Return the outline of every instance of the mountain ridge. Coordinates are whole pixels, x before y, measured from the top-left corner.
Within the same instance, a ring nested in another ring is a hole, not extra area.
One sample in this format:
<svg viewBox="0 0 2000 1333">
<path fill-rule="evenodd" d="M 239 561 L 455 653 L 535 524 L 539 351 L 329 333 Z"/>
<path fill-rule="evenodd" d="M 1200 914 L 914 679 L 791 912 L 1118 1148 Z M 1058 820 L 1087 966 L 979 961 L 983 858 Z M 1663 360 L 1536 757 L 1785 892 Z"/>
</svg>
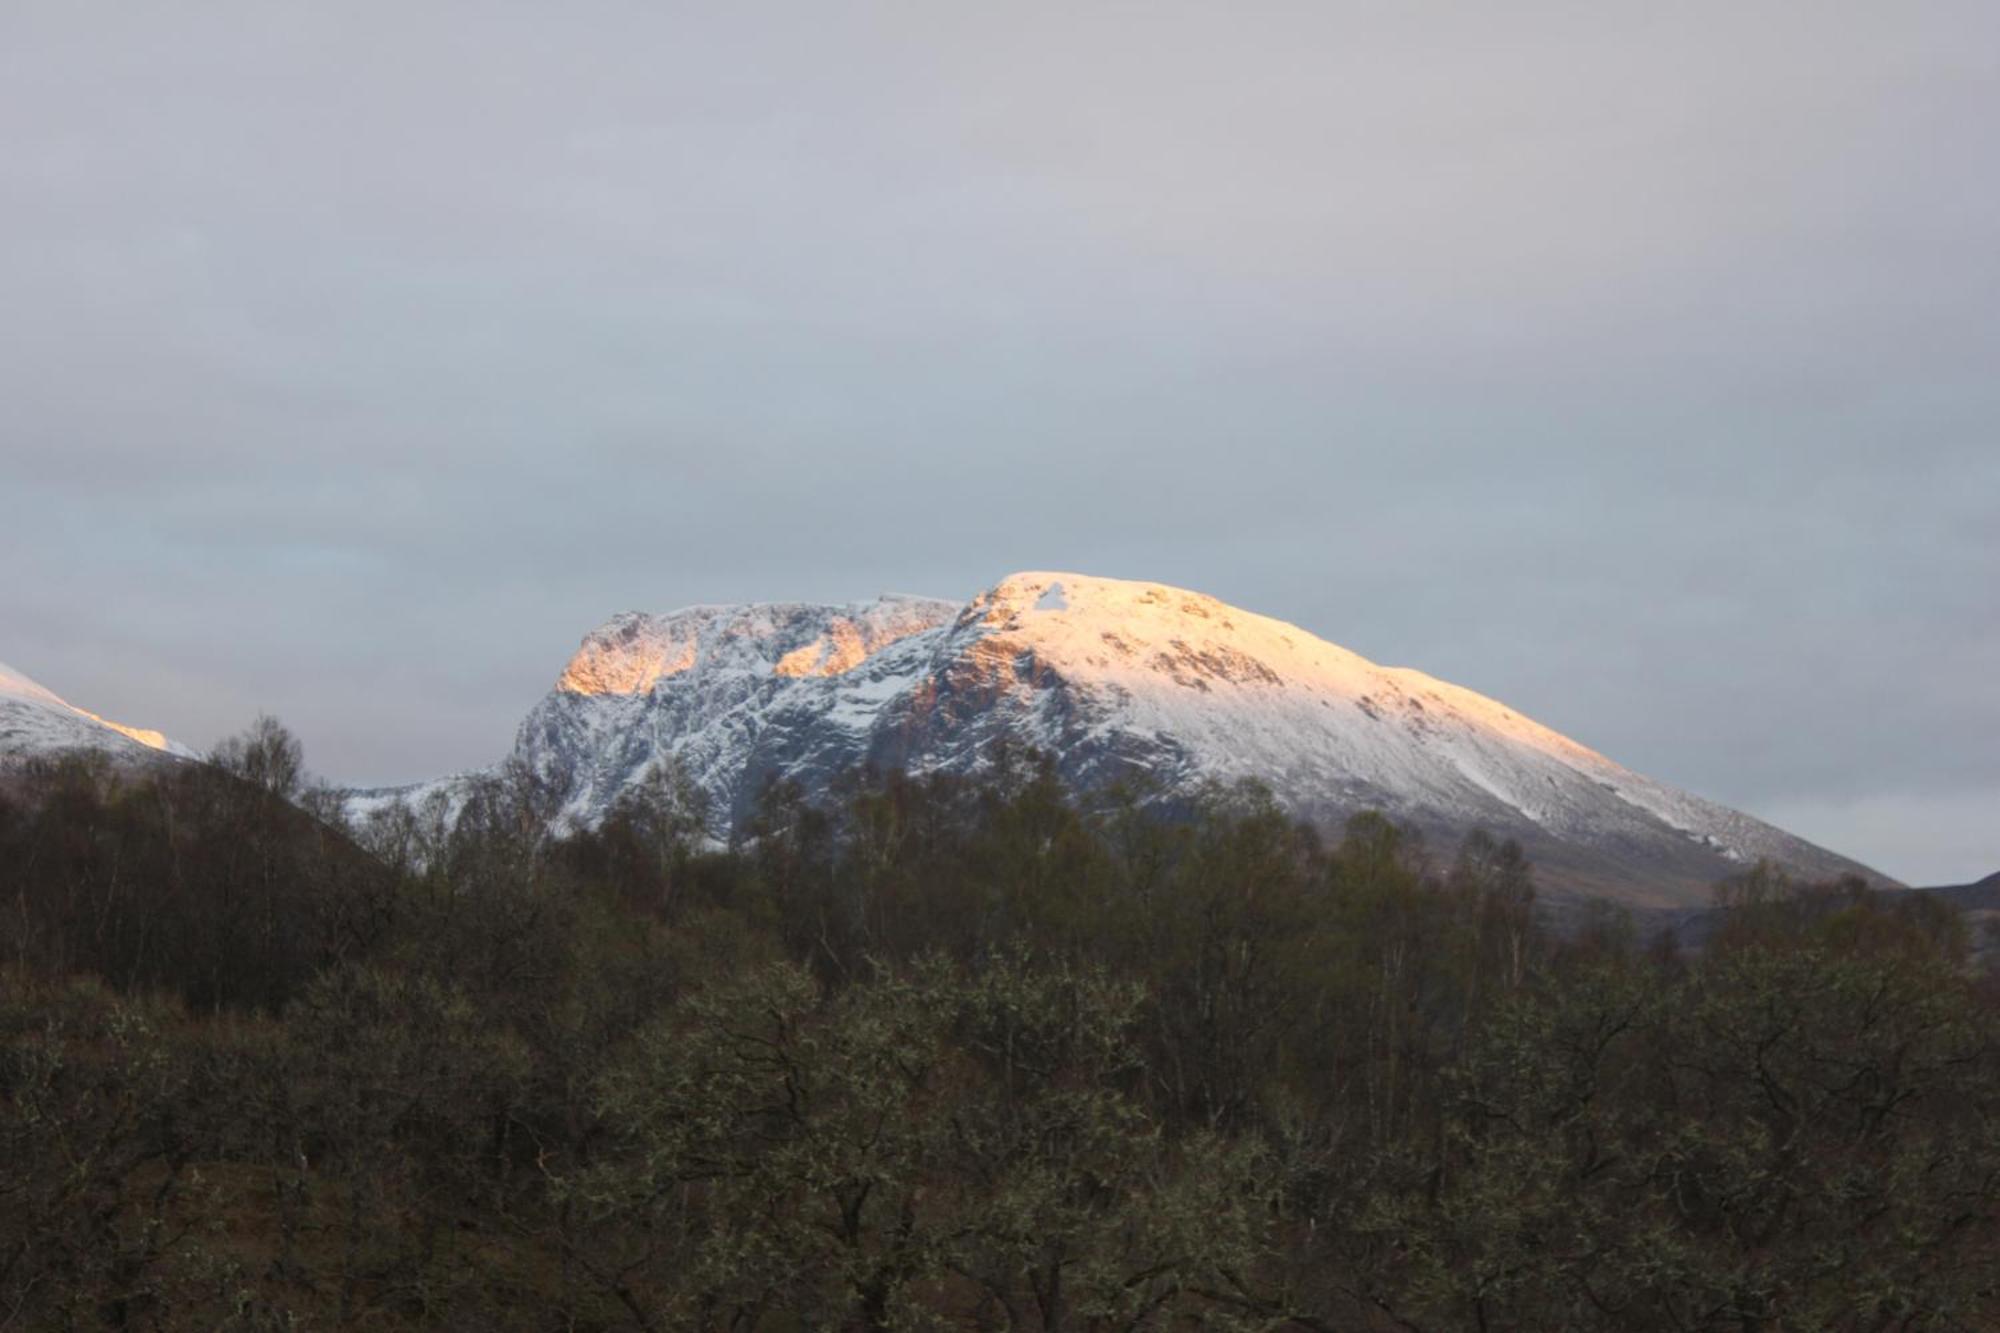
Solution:
<svg viewBox="0 0 2000 1333">
<path fill-rule="evenodd" d="M 820 797 L 838 775 L 858 767 L 977 774 L 997 743 L 1036 747 L 1054 756 L 1060 775 L 1079 791 L 1143 776 L 1151 787 L 1182 800 L 1208 783 L 1263 781 L 1290 812 L 1325 827 L 1372 808 L 1444 840 L 1478 827 L 1523 841 L 1558 894 L 1613 897 L 1643 905 L 1684 905 L 1705 899 L 1712 881 L 1768 858 L 1813 879 L 1855 874 L 1881 885 L 1895 881 L 1744 814 L 1636 773 L 1498 701 L 1410 668 L 1383 667 L 1301 628 L 1182 588 L 1053 571 L 1012 574 L 963 604 L 902 595 L 841 604 L 700 605 L 662 614 L 623 612 L 591 631 L 517 733 L 514 753 L 557 797 L 562 825 L 592 825 L 652 766 L 671 756 L 709 797 L 723 835 L 741 824 L 770 780 L 791 780 Z M 452 780 L 356 795 L 357 814 L 402 795 L 454 789 Z"/>
<path fill-rule="evenodd" d="M 74 750 L 101 750 L 123 759 L 143 759 L 162 754 L 178 758 L 194 758 L 196 752 L 156 731 L 115 722 L 73 704 L 16 669 L 0 661 L 0 758 L 15 759 Z"/>
</svg>

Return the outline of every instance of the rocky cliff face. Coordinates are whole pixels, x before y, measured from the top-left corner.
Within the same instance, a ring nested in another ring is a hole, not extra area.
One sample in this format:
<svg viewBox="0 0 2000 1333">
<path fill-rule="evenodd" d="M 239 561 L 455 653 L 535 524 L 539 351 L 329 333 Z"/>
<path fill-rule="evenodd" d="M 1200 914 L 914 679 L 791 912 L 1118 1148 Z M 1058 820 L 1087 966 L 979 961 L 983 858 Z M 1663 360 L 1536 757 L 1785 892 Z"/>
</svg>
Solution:
<svg viewBox="0 0 2000 1333">
<path fill-rule="evenodd" d="M 907 692 L 930 660 L 937 632 L 958 613 L 955 604 L 916 598 L 890 597 L 846 606 L 770 605 L 692 608 L 667 615 L 622 614 L 588 636 L 548 696 L 529 713 L 517 736 L 517 753 L 563 797 L 563 818 L 588 825 L 602 818 L 618 795 L 661 757 L 670 754 L 698 781 L 728 825 L 750 809 L 767 780 L 794 777 L 817 792 L 831 776 L 870 759 L 880 712 Z"/>
<path fill-rule="evenodd" d="M 920 771 L 977 772 L 999 741 L 1044 749 L 1079 790 L 1143 773 L 1166 799 L 1186 798 L 1208 781 L 1262 780 L 1295 814 L 1332 826 L 1359 809 L 1379 809 L 1444 841 L 1477 827 L 1524 842 L 1557 893 L 1599 894 L 1657 906 L 1702 901 L 1713 880 L 1768 857 L 1812 878 L 1871 871 L 1761 822 L 1637 774 L 1492 700 L 1412 670 L 1381 667 L 1293 626 L 1172 587 L 1056 573 L 1016 573 L 964 605 L 899 596 L 841 606 L 697 607 L 665 615 L 622 614 L 591 634 L 517 735 L 516 754 L 558 793 L 564 822 L 591 825 L 652 765 L 671 754 L 708 793 L 726 834 L 773 778 L 791 779 L 819 795 L 836 775 L 862 763 Z"/>
</svg>

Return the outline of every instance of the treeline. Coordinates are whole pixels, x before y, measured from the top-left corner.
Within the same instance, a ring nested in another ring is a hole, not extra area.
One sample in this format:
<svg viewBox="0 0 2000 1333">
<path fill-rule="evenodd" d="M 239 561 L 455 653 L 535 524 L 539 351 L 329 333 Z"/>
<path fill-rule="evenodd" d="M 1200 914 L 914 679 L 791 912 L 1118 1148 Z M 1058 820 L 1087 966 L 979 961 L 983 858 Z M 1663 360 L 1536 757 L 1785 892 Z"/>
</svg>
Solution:
<svg viewBox="0 0 2000 1333">
<path fill-rule="evenodd" d="M 0 794 L 0 1329 L 1724 1329 L 1969 1329 L 2000 1327 L 2000 1067 L 1994 982 L 1971 968 L 1957 915 L 1858 885 L 1796 886 L 1763 867 L 1718 891 L 1722 922 L 1697 958 L 1605 911 L 1558 939 L 1537 922 L 1532 870 L 1518 848 L 1477 835 L 1442 850 L 1372 814 L 1323 840 L 1254 788 L 1212 792 L 1185 820 L 1150 816 L 1142 791 L 1076 797 L 1036 755 L 1000 753 L 982 781 L 858 774 L 824 804 L 774 785 L 734 847 L 718 848 L 696 788 L 660 770 L 595 831 L 551 838 L 552 797 L 524 768 L 504 771 L 463 804 L 390 810 L 355 828 L 306 787 L 295 741 L 263 722 L 206 765 L 123 773 L 80 759 L 39 766 Z"/>
</svg>

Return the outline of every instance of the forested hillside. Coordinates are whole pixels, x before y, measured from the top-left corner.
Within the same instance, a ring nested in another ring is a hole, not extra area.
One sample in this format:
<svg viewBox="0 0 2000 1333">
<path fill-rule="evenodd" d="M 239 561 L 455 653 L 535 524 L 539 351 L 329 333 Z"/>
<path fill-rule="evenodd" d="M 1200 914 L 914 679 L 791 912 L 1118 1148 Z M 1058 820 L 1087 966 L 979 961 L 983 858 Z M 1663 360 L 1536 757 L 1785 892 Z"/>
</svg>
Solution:
<svg viewBox="0 0 2000 1333">
<path fill-rule="evenodd" d="M 2000 1326 L 2000 990 L 1972 964 L 1961 916 L 1936 900 L 1753 872 L 1717 888 L 1722 917 L 1698 957 L 1641 936 L 1610 909 L 1557 937 L 1536 920 L 1533 869 L 1516 846 L 1479 836 L 1442 848 L 1367 814 L 1328 843 L 1252 787 L 1212 791 L 1188 821 L 1147 814 L 1143 791 L 1074 798 L 1034 753 L 999 754 L 983 779 L 853 774 L 824 802 L 773 785 L 730 849 L 717 849 L 697 787 L 667 768 L 627 793 L 600 829 L 551 840 L 547 792 L 518 764 L 481 785 L 463 815 L 394 809 L 358 828 L 303 788 L 296 744 L 266 722 L 204 764 L 136 772 L 82 759 L 29 765 L 0 792 L 0 1329 L 1733 1329 L 1962 1329 Z"/>
</svg>

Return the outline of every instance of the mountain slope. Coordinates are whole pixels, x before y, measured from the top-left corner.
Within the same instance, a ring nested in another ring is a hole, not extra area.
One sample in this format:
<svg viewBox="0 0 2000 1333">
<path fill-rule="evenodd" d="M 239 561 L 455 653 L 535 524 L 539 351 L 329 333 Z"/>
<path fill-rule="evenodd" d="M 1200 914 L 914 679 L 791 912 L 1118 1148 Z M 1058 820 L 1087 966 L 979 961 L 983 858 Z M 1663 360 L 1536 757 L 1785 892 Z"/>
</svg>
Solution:
<svg viewBox="0 0 2000 1333">
<path fill-rule="evenodd" d="M 2000 871 L 1971 883 L 1927 888 L 1922 891 L 1944 899 L 1969 910 L 2000 911 Z"/>
<path fill-rule="evenodd" d="M 1488 698 L 1411 670 L 1381 667 L 1295 627 L 1180 589 L 1071 574 L 1017 573 L 964 605 L 901 596 L 842 606 L 696 607 L 662 616 L 623 614 L 588 636 L 552 691 L 522 723 L 515 751 L 560 797 L 564 822 L 591 825 L 657 760 L 671 753 L 707 792 L 727 829 L 749 812 L 767 781 L 787 777 L 819 795 L 835 775 L 861 762 L 913 771 L 976 772 L 998 741 L 1045 749 L 1079 790 L 1142 774 L 1170 797 L 1185 798 L 1207 781 L 1263 780 L 1294 813 L 1332 827 L 1359 809 L 1379 809 L 1448 843 L 1475 826 L 1523 841 L 1557 891 L 1668 906 L 1703 900 L 1712 881 L 1768 857 L 1811 877 L 1873 872 L 1757 820 L 1639 775 Z"/>
<path fill-rule="evenodd" d="M 73 750 L 98 750 L 122 759 L 149 759 L 161 753 L 193 758 L 193 752 L 155 731 L 131 727 L 111 721 L 73 705 L 19 671 L 0 662 L 0 759 L 16 759 Z"/>
</svg>

